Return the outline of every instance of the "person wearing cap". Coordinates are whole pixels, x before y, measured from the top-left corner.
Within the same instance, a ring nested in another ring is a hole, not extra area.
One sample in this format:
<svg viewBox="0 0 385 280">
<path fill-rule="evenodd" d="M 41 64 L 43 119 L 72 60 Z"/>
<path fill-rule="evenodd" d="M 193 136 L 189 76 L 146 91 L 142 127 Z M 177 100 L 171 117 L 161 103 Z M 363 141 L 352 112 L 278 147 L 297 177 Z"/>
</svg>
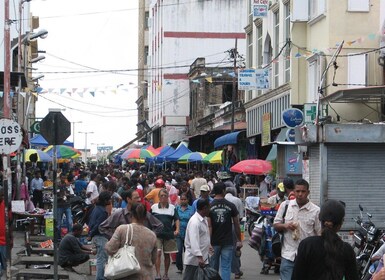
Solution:
<svg viewBox="0 0 385 280">
<path fill-rule="evenodd" d="M 273 205 L 280 205 L 284 200 L 285 202 L 285 188 L 283 182 L 279 183 L 276 190 L 277 190 L 277 193 L 275 195 L 271 196 L 267 199 L 267 203 Z"/>
<path fill-rule="evenodd" d="M 355 255 L 354 251 L 350 244 L 341 240 L 337 233 L 340 229 L 343 223 L 345 214 L 345 206 L 342 202 L 335 200 L 327 200 L 322 206 L 319 215 L 319 219 L 321 223 L 321 236 L 314 236 L 304 239 L 299 245 L 292 276 L 292 280 L 311 279 L 335 279 L 358 280 Z"/>
<path fill-rule="evenodd" d="M 280 278 L 282 280 L 291 280 L 294 266 L 294 262 L 297 254 L 297 250 L 299 245 L 302 240 L 310 236 L 321 235 L 321 224 L 318 217 L 319 217 L 320 208 L 308 199 L 309 192 L 309 183 L 303 179 L 299 179 L 295 184 L 294 191 L 296 199 L 292 200 L 288 200 L 280 205 L 274 220 L 273 225 L 275 230 L 283 233 L 283 237 L 281 253 Z"/>
<path fill-rule="evenodd" d="M 192 207 L 193 213 L 195 213 L 197 209 L 197 203 L 198 199 L 208 199 L 210 203 L 214 200 L 213 199 L 210 195 L 210 189 L 209 185 L 202 185 L 200 188 L 200 197 L 193 202 Z"/>
<path fill-rule="evenodd" d="M 286 195 L 289 200 L 291 200 L 295 199 L 294 186 L 294 182 L 292 178 L 288 177 L 287 177 L 283 179 L 283 184 L 285 188 Z"/>
</svg>

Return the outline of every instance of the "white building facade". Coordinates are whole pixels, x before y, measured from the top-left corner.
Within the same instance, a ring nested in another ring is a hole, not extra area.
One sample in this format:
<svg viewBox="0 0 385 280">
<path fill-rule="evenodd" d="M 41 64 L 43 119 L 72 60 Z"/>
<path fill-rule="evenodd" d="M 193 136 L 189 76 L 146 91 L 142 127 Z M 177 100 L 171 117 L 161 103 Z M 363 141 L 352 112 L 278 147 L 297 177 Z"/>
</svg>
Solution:
<svg viewBox="0 0 385 280">
<path fill-rule="evenodd" d="M 148 84 L 148 124 L 152 131 L 151 136 L 151 143 L 156 146 L 164 145 L 181 141 L 186 136 L 189 117 L 189 81 L 187 76 L 190 64 L 198 57 L 205 57 L 206 65 L 216 65 L 221 66 L 227 56 L 225 52 L 234 47 L 236 38 L 240 55 L 246 53 L 244 27 L 246 23 L 245 13 L 247 1 L 238 0 L 189 1 L 184 3 L 176 0 L 153 0 L 150 5 L 149 31 Z"/>
</svg>

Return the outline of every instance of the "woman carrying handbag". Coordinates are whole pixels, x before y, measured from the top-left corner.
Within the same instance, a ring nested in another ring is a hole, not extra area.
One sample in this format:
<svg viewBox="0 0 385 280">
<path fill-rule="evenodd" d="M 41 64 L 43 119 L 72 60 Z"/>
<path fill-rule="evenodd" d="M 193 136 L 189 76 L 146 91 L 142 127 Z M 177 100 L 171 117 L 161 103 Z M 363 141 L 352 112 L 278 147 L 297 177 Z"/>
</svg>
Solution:
<svg viewBox="0 0 385 280">
<path fill-rule="evenodd" d="M 105 246 L 106 251 L 109 256 L 113 256 L 119 249 L 124 247 L 126 242 L 127 229 L 130 240 L 132 235 L 131 246 L 135 247 L 135 256 L 140 265 L 140 272 L 118 279 L 141 280 L 154 280 L 153 269 L 156 259 L 157 249 L 156 244 L 157 240 L 156 236 L 153 232 L 143 225 L 143 223 L 146 217 L 146 210 L 143 204 L 139 203 L 136 203 L 132 205 L 131 211 L 132 217 L 132 222 L 129 227 L 126 225 L 120 225 L 115 231 L 112 237 Z"/>
</svg>

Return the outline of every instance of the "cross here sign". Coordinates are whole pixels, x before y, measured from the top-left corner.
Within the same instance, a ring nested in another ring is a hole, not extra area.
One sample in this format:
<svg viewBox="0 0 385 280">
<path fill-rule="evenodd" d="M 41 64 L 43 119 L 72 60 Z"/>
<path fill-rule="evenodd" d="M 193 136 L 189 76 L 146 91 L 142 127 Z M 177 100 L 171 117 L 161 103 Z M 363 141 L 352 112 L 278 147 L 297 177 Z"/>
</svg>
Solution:
<svg viewBox="0 0 385 280">
<path fill-rule="evenodd" d="M 16 122 L 12 120 L 8 119 L 0 119 L 0 152 L 3 154 L 10 154 L 15 151 L 20 147 L 22 140 L 22 132 L 19 124 Z"/>
</svg>

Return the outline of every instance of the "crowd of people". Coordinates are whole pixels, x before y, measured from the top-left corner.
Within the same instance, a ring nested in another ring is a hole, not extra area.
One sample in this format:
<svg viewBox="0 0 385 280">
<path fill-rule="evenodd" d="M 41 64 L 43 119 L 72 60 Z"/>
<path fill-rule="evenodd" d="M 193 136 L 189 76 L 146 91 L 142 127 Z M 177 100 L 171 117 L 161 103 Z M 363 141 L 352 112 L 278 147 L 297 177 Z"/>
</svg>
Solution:
<svg viewBox="0 0 385 280">
<path fill-rule="evenodd" d="M 144 168 L 102 166 L 87 168 L 81 165 L 74 165 L 59 168 L 56 181 L 57 193 L 56 233 L 60 240 L 59 252 L 59 263 L 65 270 L 76 272 L 75 267 L 89 260 L 89 254 L 96 255 L 96 279 L 104 279 L 104 269 L 109 257 L 124 245 L 126 228 L 120 225 L 132 224 L 133 238 L 132 243 L 135 248 L 135 254 L 142 267 L 140 274 L 128 277 L 131 279 L 157 279 L 168 280 L 169 267 L 175 264 L 178 272 L 185 279 L 194 279 L 195 270 L 204 264 L 208 264 L 220 272 L 225 280 L 230 279 L 232 273 L 238 280 L 242 275 L 239 251 L 242 246 L 240 228 L 240 221 L 244 214 L 243 205 L 239 198 L 240 188 L 247 180 L 243 176 L 234 183 L 232 177 L 208 170 L 204 172 L 199 170 L 189 171 L 183 169 L 152 172 Z M 42 198 L 47 181 L 53 182 L 52 170 L 34 169 L 29 173 L 30 177 L 24 181 L 29 196 L 25 201 L 31 201 L 35 207 L 48 208 Z M 71 211 L 71 202 L 80 198 L 84 200 L 87 210 L 86 226 L 78 224 L 78 220 Z M 90 247 L 81 243 L 79 237 L 85 234 Z"/>
<path fill-rule="evenodd" d="M 232 273 L 237 280 L 242 277 L 240 254 L 242 243 L 240 222 L 244 216 L 243 202 L 240 198 L 240 187 L 251 179 L 241 174 L 234 178 L 212 171 L 187 171 L 183 169 L 154 172 L 149 171 L 144 168 L 127 168 L 103 166 L 87 169 L 78 165 L 66 169 L 59 170 L 57 179 L 58 193 L 57 227 L 56 231 L 61 240 L 59 250 L 59 264 L 66 270 L 76 272 L 75 267 L 89 260 L 91 254 L 96 256 L 96 280 L 105 279 L 104 271 L 108 258 L 118 251 L 124 244 L 128 224 L 132 225 L 132 244 L 141 267 L 141 272 L 125 279 L 145 279 L 168 280 L 169 267 L 175 263 L 178 272 L 184 280 L 195 279 L 196 272 L 199 267 L 209 266 L 218 271 L 224 280 L 230 280 Z M 274 230 L 283 233 L 280 270 L 280 279 L 357 279 L 354 251 L 351 246 L 340 239 L 337 234 L 342 225 L 345 214 L 345 206 L 343 202 L 329 199 L 320 208 L 309 200 L 309 183 L 302 179 L 295 182 L 288 177 L 276 186 L 266 180 L 265 176 L 256 177 L 256 182 L 263 191 L 264 198 L 271 204 L 281 204 L 273 221 Z M 34 170 L 32 177 L 24 181 L 26 193 L 25 200 L 32 201 L 35 207 L 44 207 L 42 192 L 46 183 L 52 175 L 41 170 Z M 85 225 L 78 224 L 71 212 L 71 200 L 75 197 L 82 198 L 88 206 L 89 216 Z M 85 234 L 92 246 L 87 246 L 80 242 L 79 237 Z M 3 270 L 5 266 L 3 246 L 0 242 L 1 264 Z M 384 268 L 372 278 L 377 280 L 384 279 Z M 67 226 L 68 232 L 62 230 L 63 225 Z M 0 205 L 2 202 L 2 192 L 0 188 Z"/>
</svg>

